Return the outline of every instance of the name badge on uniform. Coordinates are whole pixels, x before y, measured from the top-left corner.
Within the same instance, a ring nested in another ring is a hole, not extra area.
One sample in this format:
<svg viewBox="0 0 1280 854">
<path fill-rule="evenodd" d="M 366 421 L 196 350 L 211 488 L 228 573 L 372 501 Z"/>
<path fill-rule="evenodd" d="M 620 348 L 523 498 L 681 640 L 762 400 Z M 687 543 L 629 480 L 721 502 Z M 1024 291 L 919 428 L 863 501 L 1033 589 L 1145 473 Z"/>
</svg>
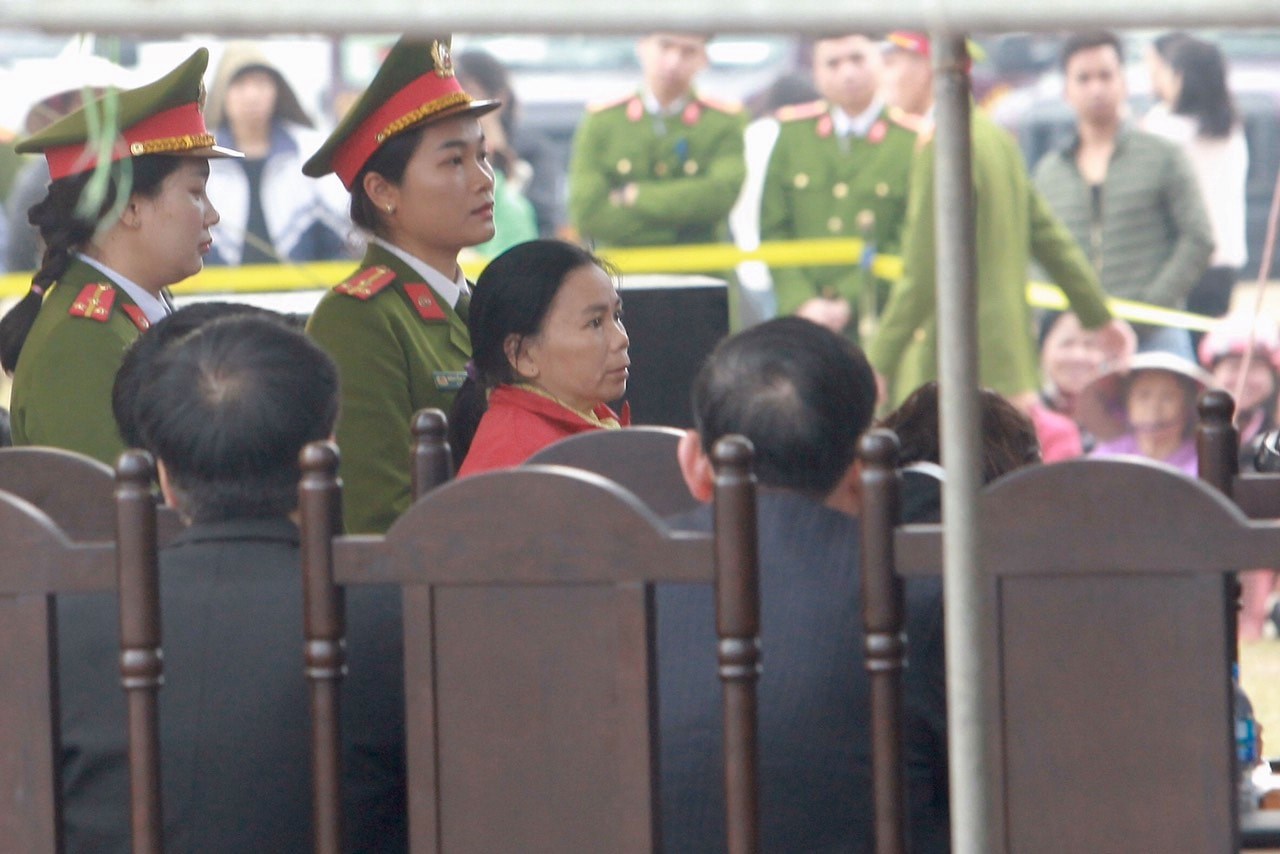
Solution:
<svg viewBox="0 0 1280 854">
<path fill-rule="evenodd" d="M 437 389 L 443 391 L 456 391 L 460 389 L 467 377 L 466 371 L 434 371 L 433 376 L 434 382 Z"/>
</svg>

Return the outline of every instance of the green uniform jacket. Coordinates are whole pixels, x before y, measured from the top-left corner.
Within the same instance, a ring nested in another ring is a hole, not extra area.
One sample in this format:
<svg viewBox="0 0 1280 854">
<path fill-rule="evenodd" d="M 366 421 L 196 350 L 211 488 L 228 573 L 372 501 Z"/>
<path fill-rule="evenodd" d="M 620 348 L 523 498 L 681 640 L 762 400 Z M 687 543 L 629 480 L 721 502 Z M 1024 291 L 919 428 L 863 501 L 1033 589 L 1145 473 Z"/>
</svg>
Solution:
<svg viewBox="0 0 1280 854">
<path fill-rule="evenodd" d="M 760 231 L 762 241 L 861 236 L 858 220 L 865 211 L 875 216 L 872 231 L 878 253 L 898 253 L 907 204 L 908 180 L 918 135 L 884 110 L 865 137 L 850 136 L 842 140 L 834 133 L 830 105 L 823 100 L 779 109 L 779 133 L 767 168 L 761 203 Z M 850 258 L 848 265 L 839 266 L 774 268 L 772 272 L 779 314 L 791 314 L 805 301 L 817 295 L 845 297 L 856 305 L 862 279 L 858 258 Z"/>
<path fill-rule="evenodd" d="M 1084 253 L 1031 184 L 1015 140 L 977 110 L 972 117 L 973 177 L 976 199 L 979 374 L 982 385 L 1011 396 L 1040 388 L 1031 311 L 1025 297 L 1029 259 L 1033 256 L 1062 290 L 1086 327 L 1097 327 L 1110 319 L 1103 292 Z M 905 278 L 896 285 L 867 354 L 874 367 L 893 382 L 892 397 L 895 406 L 922 383 L 937 378 L 934 148 L 931 142 L 918 153 L 913 168 L 908 218 L 904 236 Z"/>
<path fill-rule="evenodd" d="M 382 533 L 411 503 L 410 459 L 412 415 L 423 407 L 436 407 L 449 412 L 472 351 L 465 322 L 432 291 L 427 311 L 444 317 L 430 320 L 420 315 L 411 292 L 427 287 L 410 267 L 382 247 L 370 243 L 359 272 L 322 298 L 307 324 L 307 331 L 336 362 L 340 371 L 341 407 L 336 436 L 342 453 L 341 473 L 344 483 L 344 522 L 349 533 Z M 339 292 L 362 281 L 377 282 L 364 297 Z M 387 268 L 395 277 L 380 276 L 375 267 Z"/>
<path fill-rule="evenodd" d="M 126 348 L 142 333 L 125 307 L 141 316 L 139 309 L 126 293 L 99 270 L 75 259 L 60 280 L 48 291 L 35 322 L 25 342 L 14 373 L 11 395 L 11 419 L 14 444 L 51 446 L 82 453 L 113 466 L 124 447 L 113 416 L 111 398 L 114 381 Z M 111 289 L 97 296 L 100 307 L 110 298 L 110 307 L 98 310 L 78 299 L 87 285 L 105 285 Z M 77 316 L 84 310 L 92 316 Z"/>
<path fill-rule="evenodd" d="M 569 170 L 569 208 L 572 221 L 583 237 L 598 245 L 632 246 L 711 242 L 726 234 L 727 216 L 737 197 L 746 174 L 743 147 L 744 119 L 736 109 L 712 103 L 694 95 L 680 114 L 661 119 L 648 115 L 638 94 L 606 106 L 591 108 L 576 132 Z M 608 199 L 611 191 L 635 182 L 638 192 L 634 206 L 617 206 Z"/>
</svg>

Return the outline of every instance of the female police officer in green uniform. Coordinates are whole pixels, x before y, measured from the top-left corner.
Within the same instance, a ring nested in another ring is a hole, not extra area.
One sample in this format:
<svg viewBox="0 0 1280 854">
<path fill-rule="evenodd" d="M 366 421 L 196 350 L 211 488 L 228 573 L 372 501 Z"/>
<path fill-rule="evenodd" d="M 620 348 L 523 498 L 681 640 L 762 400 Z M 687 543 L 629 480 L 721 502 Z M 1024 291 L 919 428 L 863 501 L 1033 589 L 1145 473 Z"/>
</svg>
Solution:
<svg viewBox="0 0 1280 854">
<path fill-rule="evenodd" d="M 335 360 L 340 368 L 341 411 L 337 434 L 343 457 L 345 523 L 350 532 L 384 531 L 410 503 L 410 419 L 422 407 L 450 408 L 472 352 L 465 319 L 470 289 L 456 261 L 461 250 L 493 238 L 493 176 L 477 116 L 497 107 L 497 101 L 476 101 L 464 92 L 453 74 L 449 37 L 423 41 L 400 40 L 392 49 L 371 84 L 322 147 L 302 168 L 312 178 L 335 171 L 351 193 L 351 219 L 371 235 L 360 270 L 323 297 L 308 325 L 308 331 Z"/>
<path fill-rule="evenodd" d="M 80 452 L 112 465 L 123 446 L 112 417 L 111 390 L 125 348 L 152 323 L 171 312 L 166 287 L 200 271 L 218 215 L 205 193 L 209 158 L 241 155 L 216 146 L 200 112 L 201 80 L 209 54 L 203 47 L 167 76 L 139 89 L 108 93 L 17 145 L 18 152 L 44 152 L 52 177 L 46 198 L 31 208 L 29 220 L 38 227 L 47 248 L 28 295 L 0 321 L 0 364 L 13 374 L 11 405 L 13 439 L 17 445 L 48 445 Z"/>
</svg>

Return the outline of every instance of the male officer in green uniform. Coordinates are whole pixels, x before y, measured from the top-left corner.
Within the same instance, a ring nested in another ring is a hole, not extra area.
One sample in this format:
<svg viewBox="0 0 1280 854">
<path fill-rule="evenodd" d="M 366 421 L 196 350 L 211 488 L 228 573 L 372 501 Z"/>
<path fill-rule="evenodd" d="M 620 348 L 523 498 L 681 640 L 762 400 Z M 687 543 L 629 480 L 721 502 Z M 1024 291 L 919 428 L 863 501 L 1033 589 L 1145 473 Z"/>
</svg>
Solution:
<svg viewBox="0 0 1280 854">
<path fill-rule="evenodd" d="M 1123 320 L 1112 320 L 1101 286 L 1085 255 L 1029 180 L 1016 141 L 976 108 L 972 114 L 973 181 L 978 202 L 975 211 L 977 268 L 982 272 L 978 282 L 979 377 L 982 385 L 1000 392 L 1029 414 L 1038 401 L 1038 363 L 1032 334 L 1031 311 L 1025 296 L 1029 258 L 1034 257 L 1062 289 L 1084 326 L 1102 328 L 1103 342 L 1113 358 L 1132 349 L 1133 332 Z M 866 350 L 883 390 L 886 379 L 892 381 L 891 401 L 895 406 L 921 384 L 937 377 L 936 259 L 934 215 L 934 146 L 926 138 L 913 168 L 908 218 L 903 239 L 905 275 L 895 288 L 883 314 L 881 326 Z M 902 108 L 932 115 L 932 78 L 929 40 L 920 34 L 897 32 L 889 35 L 891 58 L 888 90 Z"/>
<path fill-rule="evenodd" d="M 760 226 L 762 241 L 856 236 L 871 240 L 877 252 L 897 253 L 905 214 L 908 180 L 917 134 L 906 117 L 888 110 L 878 96 L 881 63 L 878 45 L 864 35 L 852 34 L 818 39 L 813 46 L 813 81 L 823 100 L 782 108 L 776 115 L 781 127 L 767 169 L 762 198 Z M 772 269 L 779 314 L 794 313 L 837 331 L 852 335 L 865 274 L 854 257 L 845 265 Z"/>
<path fill-rule="evenodd" d="M 693 89 L 693 77 L 707 65 L 706 36 L 690 33 L 654 32 L 641 39 L 637 48 L 644 76 L 642 91 L 618 100 L 590 107 L 576 134 L 569 171 L 569 209 L 573 224 L 583 238 L 597 246 L 665 245 L 716 241 L 726 235 L 727 215 L 737 197 L 745 174 L 743 143 L 744 121 L 738 108 L 701 97 Z"/>
<path fill-rule="evenodd" d="M 341 408 L 336 436 L 343 452 L 344 522 L 351 533 L 383 532 L 410 505 L 410 424 L 415 412 L 427 406 L 450 410 L 472 352 L 466 320 L 470 289 L 456 260 L 460 250 L 492 239 L 494 177 L 477 117 L 499 106 L 497 101 L 472 99 L 459 85 L 450 58 L 450 41 L 446 35 L 433 40 L 397 42 L 366 91 L 320 149 L 303 167 L 303 173 L 316 178 L 334 171 L 353 196 L 353 220 L 371 234 L 361 267 L 322 298 L 306 329 L 340 367 Z"/>
</svg>

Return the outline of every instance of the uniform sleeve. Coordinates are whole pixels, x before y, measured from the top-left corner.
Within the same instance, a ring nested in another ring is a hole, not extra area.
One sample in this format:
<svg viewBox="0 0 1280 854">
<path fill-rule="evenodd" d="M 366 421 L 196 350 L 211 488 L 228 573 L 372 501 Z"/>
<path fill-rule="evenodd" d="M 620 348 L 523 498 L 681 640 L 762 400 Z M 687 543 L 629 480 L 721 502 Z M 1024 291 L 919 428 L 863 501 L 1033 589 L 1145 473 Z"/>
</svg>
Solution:
<svg viewBox="0 0 1280 854">
<path fill-rule="evenodd" d="M 331 295 L 319 306 L 308 325 L 308 332 L 329 354 L 338 365 L 341 389 L 341 405 L 337 434 L 342 460 L 340 469 L 344 483 L 344 519 L 349 533 L 378 533 L 386 530 L 399 514 L 409 507 L 411 492 L 409 467 L 411 404 L 407 358 L 388 317 L 372 305 L 347 297 Z"/>
<path fill-rule="evenodd" d="M 671 180 L 650 180 L 636 181 L 638 192 L 632 211 L 651 223 L 667 223 L 681 227 L 691 225 L 716 224 L 726 219 L 742 187 L 746 173 L 744 150 L 744 125 L 739 117 L 725 116 L 716 122 L 720 126 L 715 133 L 710 162 L 697 175 Z"/>
<path fill-rule="evenodd" d="M 868 359 L 878 372 L 891 378 L 896 372 L 903 353 L 916 329 L 924 323 L 934 309 L 936 286 L 936 257 L 934 215 L 934 147 L 929 145 L 916 154 L 911 171 L 909 199 L 903 237 L 904 278 L 895 284 L 881 318 L 877 332 L 867 349 Z"/>
<path fill-rule="evenodd" d="M 786 191 L 789 172 L 787 147 L 780 133 L 770 153 L 761 195 L 760 212 L 760 237 L 762 242 L 793 240 L 797 238 L 795 223 Z M 779 316 L 792 314 L 807 300 L 816 295 L 816 286 L 804 267 L 773 267 L 771 271 Z"/>
<path fill-rule="evenodd" d="M 21 369 L 32 371 L 26 379 L 27 393 L 20 419 L 21 428 L 15 438 L 21 444 L 47 445 L 87 455 L 113 467 L 124 447 L 112 414 L 111 395 L 115 377 L 127 344 L 111 324 L 73 318 L 59 324 L 51 331 L 37 360 L 30 365 L 21 364 Z"/>
<path fill-rule="evenodd" d="M 1030 222 L 1030 247 L 1032 255 L 1066 296 L 1072 309 L 1086 328 L 1095 328 L 1109 321 L 1112 315 L 1107 307 L 1105 294 L 1088 259 L 1071 234 L 1052 212 L 1041 194 L 1031 183 L 1027 187 Z"/>
<path fill-rule="evenodd" d="M 1173 224 L 1176 235 L 1173 251 L 1148 288 L 1148 298 L 1153 304 L 1171 306 L 1180 304 L 1201 277 L 1209 262 L 1214 246 L 1211 228 L 1201 195 L 1190 163 L 1182 151 L 1170 147 L 1165 172 L 1167 177 L 1163 199 L 1166 217 Z"/>
</svg>

